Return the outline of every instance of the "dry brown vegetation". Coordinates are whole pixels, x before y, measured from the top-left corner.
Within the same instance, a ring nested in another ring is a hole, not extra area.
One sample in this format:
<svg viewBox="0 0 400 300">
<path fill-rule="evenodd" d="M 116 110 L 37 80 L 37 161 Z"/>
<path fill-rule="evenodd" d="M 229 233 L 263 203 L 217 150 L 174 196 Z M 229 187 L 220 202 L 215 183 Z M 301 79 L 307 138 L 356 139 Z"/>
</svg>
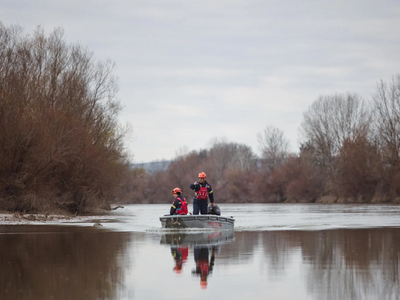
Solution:
<svg viewBox="0 0 400 300">
<path fill-rule="evenodd" d="M 181 151 L 165 170 L 149 173 L 144 168 L 130 168 L 124 152 L 123 140 L 130 128 L 121 128 L 116 119 L 121 108 L 115 97 L 117 89 L 111 61 L 96 61 L 90 52 L 78 45 L 68 45 L 64 42 L 62 30 L 56 29 L 47 37 L 39 27 L 31 36 L 23 34 L 18 26 L 4 27 L 0 22 L 0 210 L 27 212 L 61 209 L 79 213 L 95 207 L 109 208 L 109 203 L 169 203 L 171 189 L 177 186 L 182 187 L 184 196 L 189 199 L 193 193 L 188 188 L 201 171 L 207 172 L 217 202 L 343 202 L 397 202 L 400 198 L 400 75 L 393 76 L 390 82 L 379 81 L 373 98 L 368 102 L 355 93 L 321 95 L 304 113 L 301 127 L 302 141 L 297 155 L 289 152 L 289 143 L 281 130 L 269 124 L 258 136 L 261 156 L 255 155 L 249 146 L 214 138 L 209 148 L 189 152 Z"/>
<path fill-rule="evenodd" d="M 166 202 L 171 188 L 178 186 L 182 188 L 184 196 L 188 198 L 193 194 L 188 185 L 196 179 L 198 172 L 203 171 L 208 174 L 208 180 L 213 187 L 216 202 L 244 203 L 259 202 L 337 202 L 344 203 L 399 202 L 400 193 L 400 75 L 396 75 L 389 83 L 380 82 L 372 101 L 363 100 L 358 94 L 337 94 L 321 96 L 305 111 L 301 129 L 303 141 L 297 154 L 288 153 L 288 143 L 282 131 L 270 125 L 258 135 L 261 157 L 257 157 L 247 145 L 215 140 L 210 148 L 179 155 L 172 161 L 167 170 L 149 174 L 144 169 L 136 168 L 131 175 L 131 186 L 135 186 L 134 190 L 129 191 L 120 197 L 121 201 L 135 203 L 155 203 Z"/>
<path fill-rule="evenodd" d="M 40 27 L 31 35 L 24 35 L 19 27 L 13 26 L 7 28 L 0 23 L 0 210 L 33 212 L 48 209 L 53 211 L 56 207 L 73 212 L 82 212 L 91 207 L 107 206 L 108 199 L 112 198 L 115 190 L 128 169 L 123 153 L 122 140 L 126 132 L 118 124 L 116 120 L 120 107 L 115 98 L 117 87 L 112 71 L 114 65 L 108 61 L 104 62 L 95 60 L 92 54 L 79 45 L 67 45 L 63 39 L 63 30 L 57 29 L 47 36 Z"/>
</svg>

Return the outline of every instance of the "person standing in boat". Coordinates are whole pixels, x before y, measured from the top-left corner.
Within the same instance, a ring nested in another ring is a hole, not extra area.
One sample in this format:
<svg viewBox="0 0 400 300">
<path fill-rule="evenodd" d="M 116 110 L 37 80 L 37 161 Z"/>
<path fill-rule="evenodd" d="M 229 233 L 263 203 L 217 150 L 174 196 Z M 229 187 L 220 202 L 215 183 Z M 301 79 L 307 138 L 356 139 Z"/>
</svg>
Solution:
<svg viewBox="0 0 400 300">
<path fill-rule="evenodd" d="M 177 187 L 172 190 L 173 197 L 175 198 L 170 209 L 170 215 L 187 215 L 188 212 L 187 203 L 186 199 L 181 195 L 182 193 L 181 189 Z"/>
<path fill-rule="evenodd" d="M 194 182 L 190 185 L 190 189 L 194 190 L 195 194 L 193 200 L 193 214 L 198 216 L 199 212 L 203 215 L 207 214 L 208 208 L 207 209 L 208 203 L 208 199 L 209 197 L 212 207 L 214 207 L 214 200 L 213 191 L 211 186 L 206 180 L 206 175 L 204 172 L 200 172 L 198 176 L 199 181 Z"/>
</svg>

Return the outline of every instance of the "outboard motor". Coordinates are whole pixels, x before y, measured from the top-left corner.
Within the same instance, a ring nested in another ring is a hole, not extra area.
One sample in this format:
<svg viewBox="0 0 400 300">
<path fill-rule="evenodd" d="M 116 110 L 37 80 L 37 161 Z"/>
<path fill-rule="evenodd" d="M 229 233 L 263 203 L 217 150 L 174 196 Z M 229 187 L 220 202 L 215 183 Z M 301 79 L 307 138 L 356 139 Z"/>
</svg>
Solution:
<svg viewBox="0 0 400 300">
<path fill-rule="evenodd" d="M 221 211 L 218 205 L 216 205 L 215 203 L 214 208 L 210 203 L 207 208 L 207 214 L 220 215 L 221 215 Z"/>
</svg>

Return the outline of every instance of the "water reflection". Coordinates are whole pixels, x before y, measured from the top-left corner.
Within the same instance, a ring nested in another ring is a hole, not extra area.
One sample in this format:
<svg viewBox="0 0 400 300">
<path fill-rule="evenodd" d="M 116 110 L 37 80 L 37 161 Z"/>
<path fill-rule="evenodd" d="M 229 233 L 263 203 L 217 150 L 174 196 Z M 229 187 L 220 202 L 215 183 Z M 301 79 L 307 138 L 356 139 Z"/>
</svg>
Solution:
<svg viewBox="0 0 400 300">
<path fill-rule="evenodd" d="M 298 299 L 400 299 L 400 228 L 346 229 L 315 231 L 168 232 L 112 232 L 92 227 L 86 228 L 40 226 L 0 227 L 0 299 L 78 299 L 176 299 L 183 295 L 185 299 Z"/>
<path fill-rule="evenodd" d="M 216 248 L 218 246 L 211 246 L 211 257 L 209 257 L 209 247 L 201 246 L 195 246 L 194 249 L 194 258 L 196 265 L 195 269 L 191 272 L 201 278 L 200 279 L 200 285 L 203 289 L 207 288 L 207 281 L 208 277 L 211 273 L 213 270 L 215 258 Z"/>
<path fill-rule="evenodd" d="M 182 270 L 183 264 L 187 262 L 188 252 L 188 246 L 183 245 L 181 246 L 171 246 L 171 253 L 174 259 L 175 263 L 175 265 L 173 269 L 176 272 L 174 273 L 180 274 Z"/>
<path fill-rule="evenodd" d="M 213 245 L 220 245 L 233 242 L 235 239 L 235 235 L 234 231 L 216 231 L 202 232 L 180 231 L 170 231 L 162 234 L 160 244 L 183 245 L 191 245 L 189 246 L 198 245 L 210 246 Z"/>
<path fill-rule="evenodd" d="M 400 233 L 399 228 L 378 228 L 376 229 L 354 229 L 318 231 L 246 232 L 236 234 L 236 247 L 231 247 L 223 250 L 229 251 L 229 255 L 238 259 L 237 264 L 248 264 L 257 252 L 261 254 L 260 264 L 264 272 L 266 282 L 278 282 L 289 285 L 288 278 L 301 271 L 301 278 L 296 279 L 306 287 L 308 296 L 317 299 L 399 299 L 400 290 L 399 277 Z M 298 299 L 307 299 L 307 297 L 298 297 Z M 252 255 L 242 255 L 247 252 Z"/>
<path fill-rule="evenodd" d="M 191 248 L 195 264 L 195 268 L 191 271 L 193 275 L 199 277 L 200 287 L 204 289 L 207 289 L 208 277 L 213 271 L 216 254 L 218 249 L 220 249 L 223 245 L 231 243 L 235 240 L 235 235 L 234 231 L 218 231 L 214 232 L 203 232 L 199 233 L 191 232 L 174 232 L 164 233 L 161 238 L 161 244 L 171 244 L 171 252 L 175 262 L 174 271 L 177 273 L 181 273 L 183 265 L 186 262 L 189 255 L 189 247 Z"/>
<path fill-rule="evenodd" d="M 124 234 L 110 234 L 92 228 L 75 230 L 70 227 L 30 226 L 11 227 L 15 231 L 18 227 L 22 234 L 0 234 L 0 299 L 116 299 L 116 292 L 119 288 L 117 284 L 122 283 L 124 274 L 122 265 L 117 260 L 118 255 L 129 238 Z M 9 230 L 3 226 L 1 232 L 6 232 Z"/>
<path fill-rule="evenodd" d="M 375 229 L 353 229 L 314 231 L 290 231 L 236 232 L 234 239 L 231 243 L 206 245 L 199 240 L 194 244 L 194 237 L 180 236 L 174 236 L 175 241 L 192 240 L 189 253 L 189 261 L 194 259 L 195 265 L 191 276 L 196 276 L 199 280 L 201 287 L 211 288 L 215 297 L 225 295 L 232 299 L 242 299 L 247 296 L 238 287 L 229 285 L 229 289 L 222 289 L 233 273 L 238 275 L 237 270 L 242 270 L 237 279 L 241 287 L 245 286 L 254 292 L 254 296 L 261 293 L 265 296 L 271 296 L 275 299 L 400 299 L 400 228 L 377 228 Z M 210 279 L 210 275 L 224 265 L 224 275 L 219 272 Z M 292 288 L 277 290 L 276 285 Z M 220 286 L 220 290 L 215 290 L 216 286 Z M 162 239 L 174 240 L 170 237 Z"/>
</svg>

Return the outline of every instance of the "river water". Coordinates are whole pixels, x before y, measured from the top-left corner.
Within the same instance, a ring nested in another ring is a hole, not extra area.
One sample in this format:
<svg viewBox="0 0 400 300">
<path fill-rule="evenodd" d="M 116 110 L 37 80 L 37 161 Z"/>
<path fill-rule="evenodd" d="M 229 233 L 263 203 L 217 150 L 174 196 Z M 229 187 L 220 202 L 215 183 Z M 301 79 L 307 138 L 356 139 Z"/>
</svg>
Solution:
<svg viewBox="0 0 400 300">
<path fill-rule="evenodd" d="M 76 299 L 256 299 L 400 299 L 400 205 L 248 204 L 221 204 L 222 215 L 235 217 L 235 231 L 175 231 L 162 229 L 158 217 L 169 212 L 169 204 L 161 205 L 129 205 L 101 216 L 87 216 L 72 220 L 12 225 L 0 223 L 0 299 Z M 92 226 L 98 222 L 103 226 Z"/>
</svg>

